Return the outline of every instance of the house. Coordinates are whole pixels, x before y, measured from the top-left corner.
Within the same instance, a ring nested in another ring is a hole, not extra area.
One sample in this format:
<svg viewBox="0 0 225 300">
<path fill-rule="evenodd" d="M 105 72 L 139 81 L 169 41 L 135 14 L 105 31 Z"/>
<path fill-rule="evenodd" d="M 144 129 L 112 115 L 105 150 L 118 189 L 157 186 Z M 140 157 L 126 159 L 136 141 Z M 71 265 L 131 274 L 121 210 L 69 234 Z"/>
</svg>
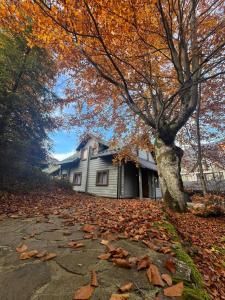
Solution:
<svg viewBox="0 0 225 300">
<path fill-rule="evenodd" d="M 151 153 L 139 150 L 137 157 L 138 164 L 131 161 L 125 162 L 118 165 L 114 164 L 113 160 L 118 151 L 109 149 L 108 143 L 94 136 L 89 134 L 81 141 L 76 150 L 75 154 L 58 163 L 60 166 L 60 174 L 63 179 L 67 178 L 73 185 L 74 191 L 85 192 L 96 195 L 115 198 L 133 198 L 137 197 L 152 198 L 157 198 L 161 197 L 158 180 L 157 168 Z"/>
<path fill-rule="evenodd" d="M 214 160 L 210 159 L 210 155 L 208 158 L 204 158 L 202 164 L 203 168 L 203 172 L 208 192 L 225 192 L 225 164 L 224 155 L 222 155 L 219 162 Z M 184 186 L 186 190 L 200 191 L 202 190 L 200 178 L 200 174 L 195 151 L 189 147 L 186 147 L 184 154 L 182 167 L 181 174 Z M 214 147 L 213 150 L 218 151 L 217 147 Z"/>
</svg>

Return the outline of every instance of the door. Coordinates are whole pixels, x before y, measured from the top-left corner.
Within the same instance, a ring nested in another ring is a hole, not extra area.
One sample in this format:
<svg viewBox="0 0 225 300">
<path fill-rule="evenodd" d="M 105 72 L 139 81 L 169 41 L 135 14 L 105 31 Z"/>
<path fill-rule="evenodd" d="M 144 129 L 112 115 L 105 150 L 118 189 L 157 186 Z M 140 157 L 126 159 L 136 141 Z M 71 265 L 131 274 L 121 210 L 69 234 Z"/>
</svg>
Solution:
<svg viewBox="0 0 225 300">
<path fill-rule="evenodd" d="M 142 183 L 143 197 L 145 198 L 149 198 L 149 190 L 148 177 L 148 173 L 147 169 L 142 169 Z"/>
</svg>

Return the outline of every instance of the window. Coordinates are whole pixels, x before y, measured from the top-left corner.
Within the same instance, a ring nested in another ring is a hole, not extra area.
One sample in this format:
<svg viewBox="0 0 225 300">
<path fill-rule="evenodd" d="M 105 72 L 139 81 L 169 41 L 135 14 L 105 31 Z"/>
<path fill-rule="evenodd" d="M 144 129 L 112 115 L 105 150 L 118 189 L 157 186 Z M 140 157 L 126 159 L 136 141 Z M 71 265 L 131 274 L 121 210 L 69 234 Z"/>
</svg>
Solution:
<svg viewBox="0 0 225 300">
<path fill-rule="evenodd" d="M 81 152 L 81 158 L 82 160 L 86 160 L 88 156 L 88 149 L 83 149 Z"/>
<path fill-rule="evenodd" d="M 108 180 L 109 170 L 104 170 L 100 171 L 97 171 L 96 176 L 96 185 L 101 186 L 108 186 Z"/>
<path fill-rule="evenodd" d="M 77 186 L 81 185 L 82 177 L 82 173 L 75 173 L 73 179 L 73 180 L 74 185 L 78 185 Z"/>
</svg>

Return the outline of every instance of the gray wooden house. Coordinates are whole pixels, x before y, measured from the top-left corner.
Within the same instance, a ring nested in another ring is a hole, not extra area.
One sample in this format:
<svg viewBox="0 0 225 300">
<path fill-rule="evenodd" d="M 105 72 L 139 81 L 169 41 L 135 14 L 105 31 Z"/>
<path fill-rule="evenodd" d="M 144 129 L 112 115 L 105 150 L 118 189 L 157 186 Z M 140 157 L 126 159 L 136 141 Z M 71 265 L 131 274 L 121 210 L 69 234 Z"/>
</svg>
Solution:
<svg viewBox="0 0 225 300">
<path fill-rule="evenodd" d="M 67 178 L 73 185 L 74 190 L 101 196 L 116 198 L 133 198 L 137 197 L 144 198 L 159 198 L 161 195 L 158 183 L 157 168 L 152 155 L 150 152 L 138 151 L 138 168 L 134 162 L 130 161 L 121 164 L 120 166 L 113 164 L 113 159 L 118 152 L 115 150 L 110 150 L 108 144 L 104 141 L 92 135 L 87 135 L 80 143 L 77 148 L 75 154 L 59 162 L 60 168 L 60 176 L 63 178 Z"/>
</svg>

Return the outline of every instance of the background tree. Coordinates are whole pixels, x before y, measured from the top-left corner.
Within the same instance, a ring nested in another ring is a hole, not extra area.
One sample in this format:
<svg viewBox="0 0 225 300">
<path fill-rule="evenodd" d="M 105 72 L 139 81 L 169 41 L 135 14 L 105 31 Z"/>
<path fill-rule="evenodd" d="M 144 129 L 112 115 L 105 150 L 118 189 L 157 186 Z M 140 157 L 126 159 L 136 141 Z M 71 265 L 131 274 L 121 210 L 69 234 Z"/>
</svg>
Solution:
<svg viewBox="0 0 225 300">
<path fill-rule="evenodd" d="M 198 102 L 199 83 L 224 75 L 224 18 L 222 13 L 224 9 L 223 1 L 191 0 L 187 1 L 181 0 L 159 0 L 145 1 L 141 0 L 125 1 L 84 0 L 78 1 L 69 0 L 45 1 L 39 0 L 31 1 L 27 0 L 22 2 L 14 1 L 3 1 L 1 12 L 3 26 L 14 26 L 22 32 L 32 21 L 32 32 L 27 36 L 30 46 L 37 43 L 57 52 L 63 68 L 69 68 L 74 81 L 69 96 L 81 95 L 76 104 L 79 112 L 89 110 L 86 114 L 87 119 L 92 115 L 107 127 L 108 117 L 104 112 L 110 111 L 111 120 L 115 120 L 122 110 L 122 120 L 115 122 L 120 122 L 124 129 L 129 128 L 130 115 L 137 116 L 136 121 L 140 127 L 146 127 L 152 130 L 155 137 L 155 149 L 161 188 L 165 202 L 172 208 L 184 211 L 186 196 L 184 192 L 180 172 L 180 164 L 182 156 L 182 150 L 174 144 L 177 133 L 185 124 L 195 110 Z"/>
<path fill-rule="evenodd" d="M 203 194 L 207 194 L 207 183 L 203 171 L 207 169 L 208 164 L 217 165 L 220 169 L 224 164 L 221 145 L 224 143 L 224 134 L 225 114 L 224 107 L 225 103 L 224 94 L 224 89 L 225 87 L 223 78 L 215 78 L 207 82 L 207 84 L 201 84 L 200 95 L 196 111 L 192 116 L 189 121 L 181 131 L 178 137 L 179 142 L 190 148 L 192 153 L 191 157 L 183 160 L 183 164 L 191 173 L 191 170 L 194 166 L 198 168 L 200 182 Z M 190 167 L 190 160 L 193 161 Z"/>
<path fill-rule="evenodd" d="M 18 34 L 11 32 L 2 30 L 0 34 L 0 63 L 1 67 L 0 86 L 0 158 L 1 180 L 0 184 L 1 188 L 13 188 L 14 185 L 20 186 L 27 180 L 29 184 L 34 176 L 34 170 L 39 167 L 41 162 L 46 159 L 48 147 L 48 140 L 47 131 L 53 129 L 55 125 L 51 112 L 57 102 L 54 94 L 49 90 L 54 82 L 56 71 L 52 58 L 47 54 L 45 50 L 35 47 L 31 49 L 27 44 L 25 39 Z"/>
</svg>

